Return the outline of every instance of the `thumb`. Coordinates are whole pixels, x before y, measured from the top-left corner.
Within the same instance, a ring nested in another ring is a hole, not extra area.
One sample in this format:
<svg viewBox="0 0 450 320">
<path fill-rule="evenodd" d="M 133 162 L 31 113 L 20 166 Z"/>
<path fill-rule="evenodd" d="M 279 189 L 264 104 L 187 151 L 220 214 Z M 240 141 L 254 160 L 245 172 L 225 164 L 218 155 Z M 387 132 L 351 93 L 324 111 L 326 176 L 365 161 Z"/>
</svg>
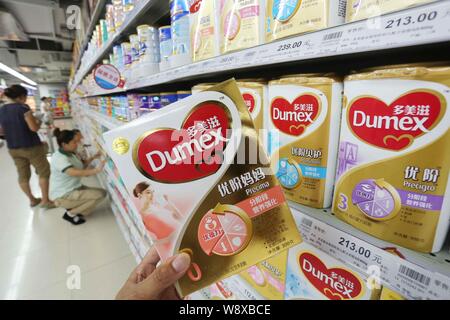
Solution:
<svg viewBox="0 0 450 320">
<path fill-rule="evenodd" d="M 173 285 L 178 280 L 183 276 L 190 267 L 191 259 L 189 255 L 185 253 L 181 253 L 171 258 L 157 267 L 153 273 L 140 283 L 141 291 L 142 289 L 149 299 L 158 299 L 158 296 L 165 290 Z"/>
</svg>

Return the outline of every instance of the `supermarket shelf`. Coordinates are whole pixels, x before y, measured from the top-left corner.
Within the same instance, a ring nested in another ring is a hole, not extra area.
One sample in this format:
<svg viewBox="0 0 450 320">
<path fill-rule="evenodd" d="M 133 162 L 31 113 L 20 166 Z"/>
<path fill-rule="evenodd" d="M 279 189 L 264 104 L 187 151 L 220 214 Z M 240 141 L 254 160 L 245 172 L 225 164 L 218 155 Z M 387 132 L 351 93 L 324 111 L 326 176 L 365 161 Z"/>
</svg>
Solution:
<svg viewBox="0 0 450 320">
<path fill-rule="evenodd" d="M 86 49 L 91 38 L 91 36 L 96 25 L 99 20 L 101 12 L 102 12 L 106 4 L 106 0 L 99 0 L 95 8 L 90 21 L 88 28 L 85 34 L 85 38 L 82 45 L 80 49 L 80 53 L 76 62 L 75 66 L 75 70 L 79 70 L 78 69 L 80 65 L 82 56 Z"/>
<path fill-rule="evenodd" d="M 133 233 L 135 237 L 139 238 L 143 240 L 142 245 L 147 247 L 151 247 L 151 243 L 147 240 L 147 238 L 141 234 L 136 226 L 133 222 L 128 215 L 114 191 L 109 188 L 108 189 L 108 190 L 112 199 L 115 204 L 119 209 L 119 211 L 131 233 Z"/>
<path fill-rule="evenodd" d="M 346 24 L 289 38 L 271 43 L 202 61 L 148 76 L 140 79 L 128 79 L 125 88 L 115 92 L 121 92 L 160 85 L 166 83 L 196 79 L 202 76 L 223 75 L 238 71 L 242 72 L 257 68 L 259 70 L 277 65 L 286 64 L 322 58 L 349 56 L 349 60 L 356 54 L 375 52 L 379 55 L 377 51 L 440 43 L 446 43 L 450 41 L 450 0 L 440 1 L 384 15 L 380 17 Z M 87 96 L 103 95 L 102 91 L 90 92 Z"/>
<path fill-rule="evenodd" d="M 124 124 L 125 123 L 120 121 L 104 115 L 98 112 L 92 111 L 93 110 L 88 110 L 88 115 L 92 117 L 94 120 L 98 122 L 105 127 L 111 130 L 112 129 L 116 128 Z"/>
<path fill-rule="evenodd" d="M 62 116 L 58 117 L 53 117 L 53 120 L 63 120 L 72 119 L 72 116 Z"/>
<path fill-rule="evenodd" d="M 110 90 L 103 89 L 99 88 L 97 90 L 93 91 L 90 94 L 88 91 L 87 95 L 84 96 L 89 97 L 91 97 L 98 96 L 116 94 L 119 93 L 126 92 L 126 88 L 124 87 L 117 87 L 117 88 Z"/>
<path fill-rule="evenodd" d="M 124 223 L 121 217 L 121 214 L 119 210 L 115 204 L 112 204 L 111 206 L 115 217 L 119 227 L 130 249 L 138 265 L 140 263 L 142 259 L 140 255 L 131 240 L 127 228 L 124 224 Z"/>
<path fill-rule="evenodd" d="M 71 93 L 83 79 L 104 56 L 109 53 L 115 43 L 120 40 L 125 32 L 135 24 L 142 15 L 151 9 L 154 14 L 151 20 L 145 22 L 149 24 L 157 21 L 165 12 L 169 10 L 168 5 L 165 1 L 151 0 L 141 0 L 126 18 L 121 27 L 116 32 L 98 51 L 92 60 L 83 68 L 78 70 L 74 78 L 74 81 L 71 88 Z M 164 5 L 168 7 L 163 10 Z"/>
<path fill-rule="evenodd" d="M 151 241 L 147 238 L 145 226 L 143 224 L 140 216 L 135 210 L 133 205 L 130 200 L 130 195 L 118 180 L 115 176 L 114 174 L 109 167 L 105 166 L 105 171 L 116 187 L 119 191 L 122 196 L 125 200 L 130 210 L 132 210 L 132 214 L 135 216 L 132 222 L 134 227 L 138 232 L 142 238 L 144 238 L 148 240 L 149 244 L 151 244 Z"/>
<path fill-rule="evenodd" d="M 433 254 L 421 253 L 397 246 L 371 236 L 355 228 L 336 218 L 329 209 L 315 209 L 289 202 L 300 231 L 305 241 L 308 242 L 353 268 L 369 275 L 368 270 L 369 266 L 377 266 L 381 272 L 380 276 L 382 284 L 402 294 L 410 299 L 450 299 L 450 250 L 448 244 L 439 253 Z M 387 251 L 386 249 L 401 254 L 404 258 Z"/>
</svg>

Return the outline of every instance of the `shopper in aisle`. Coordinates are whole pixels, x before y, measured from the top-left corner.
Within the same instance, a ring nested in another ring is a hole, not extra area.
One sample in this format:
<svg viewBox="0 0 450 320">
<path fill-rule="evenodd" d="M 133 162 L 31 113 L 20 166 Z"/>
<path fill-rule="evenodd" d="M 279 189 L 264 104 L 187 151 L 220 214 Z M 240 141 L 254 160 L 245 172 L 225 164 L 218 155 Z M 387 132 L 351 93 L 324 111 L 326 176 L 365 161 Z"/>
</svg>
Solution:
<svg viewBox="0 0 450 320">
<path fill-rule="evenodd" d="M 4 141 L 2 140 L 5 140 L 5 136 L 3 128 L 2 128 L 0 124 L 0 148 L 4 146 Z M 0 106 L 1 108 L 1 104 Z"/>
<path fill-rule="evenodd" d="M 105 164 L 104 160 L 98 168 L 89 168 L 90 163 L 96 158 L 94 157 L 89 159 L 84 162 L 77 157 L 76 152 L 78 147 L 78 143 L 75 132 L 71 130 L 63 130 L 55 129 L 54 135 L 57 139 L 59 149 L 53 156 L 51 162 L 50 194 L 56 205 L 66 209 L 66 211 L 62 218 L 75 225 L 79 225 L 85 222 L 84 217 L 90 214 L 100 201 L 106 197 L 106 190 L 84 186 L 81 181 L 82 177 L 94 176 L 102 171 Z"/>
<path fill-rule="evenodd" d="M 160 260 L 159 256 L 154 246 L 147 254 L 139 265 L 131 274 L 126 282 L 117 295 L 115 299 L 122 300 L 179 300 L 179 297 L 174 286 L 175 282 L 179 280 L 188 270 L 191 262 L 189 254 L 182 253 L 170 258 L 166 261 L 158 266 L 157 265 Z"/>
<path fill-rule="evenodd" d="M 42 97 L 44 98 L 41 98 L 40 111 L 42 115 L 42 120 L 45 125 L 49 127 L 52 127 L 53 125 L 53 117 L 51 113 L 51 102 L 50 98 L 46 97 Z"/>
<path fill-rule="evenodd" d="M 17 168 L 20 187 L 30 200 L 30 206 L 34 207 L 40 204 L 42 208 L 49 209 L 54 207 L 53 203 L 49 200 L 49 184 L 50 168 L 49 163 L 46 157 L 48 149 L 47 145 L 41 142 L 37 133 L 40 127 L 40 123 L 33 115 L 29 106 L 25 104 L 28 94 L 27 89 L 19 85 L 14 85 L 4 90 L 4 94 L 8 99 L 7 103 L 0 108 L 0 126 L 3 128 L 9 152 Z M 34 167 L 39 177 L 39 183 L 42 194 L 42 199 L 34 197 L 30 187 L 31 171 L 31 166 Z"/>
</svg>

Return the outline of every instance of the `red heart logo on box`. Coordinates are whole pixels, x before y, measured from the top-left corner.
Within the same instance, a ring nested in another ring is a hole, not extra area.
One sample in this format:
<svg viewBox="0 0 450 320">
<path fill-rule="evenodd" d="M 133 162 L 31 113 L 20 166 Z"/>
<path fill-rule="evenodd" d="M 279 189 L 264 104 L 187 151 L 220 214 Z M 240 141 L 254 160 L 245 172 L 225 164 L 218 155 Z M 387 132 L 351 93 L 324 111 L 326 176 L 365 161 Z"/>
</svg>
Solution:
<svg viewBox="0 0 450 320">
<path fill-rule="evenodd" d="M 242 95 L 246 105 L 248 107 L 248 111 L 252 114 L 255 108 L 256 103 L 255 99 L 253 95 L 249 93 L 245 93 Z"/>
<path fill-rule="evenodd" d="M 328 269 L 326 265 L 319 258 L 313 254 L 308 252 L 302 252 L 299 257 L 299 262 L 300 268 L 308 280 L 314 287 L 331 300 L 345 300 L 357 298 L 364 291 L 363 282 L 354 274 L 342 268 L 332 268 Z"/>
<path fill-rule="evenodd" d="M 415 91 L 406 94 L 398 98 L 389 105 L 375 97 L 364 97 L 358 98 L 351 103 L 348 109 L 348 122 L 351 129 L 356 136 L 372 145 L 385 149 L 397 151 L 404 149 L 413 143 L 414 139 L 426 133 L 430 130 L 439 122 L 441 114 L 445 108 L 443 104 L 444 99 L 440 98 L 439 94 L 426 91 Z"/>
<path fill-rule="evenodd" d="M 189 1 L 191 2 L 190 7 L 190 13 L 193 14 L 199 11 L 201 7 L 202 1 L 203 0 L 197 0 L 193 1 Z"/>
<path fill-rule="evenodd" d="M 276 128 L 284 133 L 295 136 L 299 136 L 304 133 L 307 127 L 315 121 L 320 111 L 320 103 L 318 98 L 311 94 L 305 94 L 294 99 L 292 103 L 281 97 L 278 97 L 273 100 L 271 104 L 271 115 L 272 121 Z"/>
<path fill-rule="evenodd" d="M 231 118 L 225 105 L 215 101 L 209 101 L 200 104 L 194 108 L 184 121 L 179 130 L 171 128 L 163 128 L 150 131 L 144 134 L 135 144 L 133 151 L 133 159 L 137 168 L 147 177 L 155 181 L 166 183 L 179 183 L 188 182 L 206 177 L 218 171 L 222 163 L 223 155 L 228 139 L 227 130 L 231 128 Z"/>
</svg>

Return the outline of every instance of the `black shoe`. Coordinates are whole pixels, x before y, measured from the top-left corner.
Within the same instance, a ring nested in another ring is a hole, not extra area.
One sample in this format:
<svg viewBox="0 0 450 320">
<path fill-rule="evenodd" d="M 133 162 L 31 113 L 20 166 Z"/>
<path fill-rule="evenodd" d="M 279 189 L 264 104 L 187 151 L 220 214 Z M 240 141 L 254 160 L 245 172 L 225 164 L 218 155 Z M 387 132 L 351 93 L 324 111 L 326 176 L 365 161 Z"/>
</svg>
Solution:
<svg viewBox="0 0 450 320">
<path fill-rule="evenodd" d="M 67 212 L 66 212 L 63 217 L 63 219 L 68 221 L 74 225 L 78 225 L 82 224 L 86 222 L 84 219 L 77 215 L 78 216 L 73 217 L 69 216 Z"/>
</svg>

